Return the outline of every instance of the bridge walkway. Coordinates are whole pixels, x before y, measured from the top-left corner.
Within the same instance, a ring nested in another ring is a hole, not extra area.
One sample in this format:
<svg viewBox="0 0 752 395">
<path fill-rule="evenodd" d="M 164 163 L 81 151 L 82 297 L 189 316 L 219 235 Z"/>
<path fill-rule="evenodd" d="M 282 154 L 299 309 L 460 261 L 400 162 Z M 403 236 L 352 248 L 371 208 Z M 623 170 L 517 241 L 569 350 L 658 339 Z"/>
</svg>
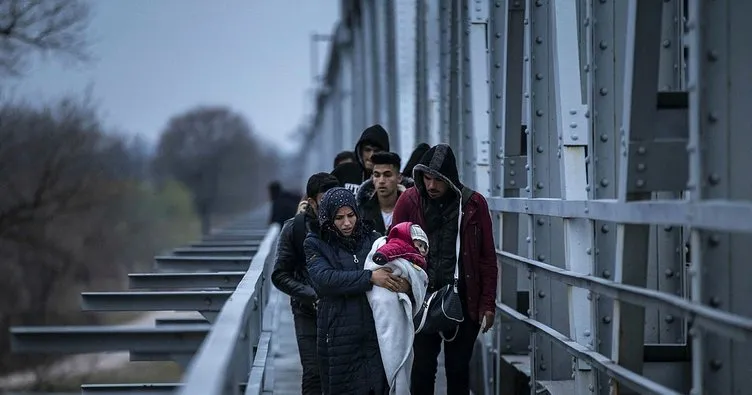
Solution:
<svg viewBox="0 0 752 395">
<path fill-rule="evenodd" d="M 267 309 L 274 311 L 275 319 L 271 350 L 272 360 L 267 362 L 272 368 L 266 380 L 273 380 L 273 395 L 297 395 L 301 393 L 301 380 L 302 368 L 298 356 L 298 351 L 295 336 L 293 319 L 288 296 L 275 289 L 273 289 Z M 444 372 L 443 352 L 440 358 L 435 394 L 446 394 L 446 380 Z"/>
</svg>

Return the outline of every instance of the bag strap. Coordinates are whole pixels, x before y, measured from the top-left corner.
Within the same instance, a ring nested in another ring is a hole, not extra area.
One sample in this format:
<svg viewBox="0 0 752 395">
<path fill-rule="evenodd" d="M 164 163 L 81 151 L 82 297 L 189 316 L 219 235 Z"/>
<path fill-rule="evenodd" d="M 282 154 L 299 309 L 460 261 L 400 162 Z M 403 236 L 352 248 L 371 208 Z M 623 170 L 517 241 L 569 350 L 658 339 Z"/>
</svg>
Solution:
<svg viewBox="0 0 752 395">
<path fill-rule="evenodd" d="M 458 213 L 458 228 L 456 239 L 455 252 L 456 259 L 453 277 L 453 290 L 456 294 L 458 292 L 459 272 L 460 255 L 461 243 L 461 228 L 462 222 L 464 215 L 464 208 L 467 203 L 474 192 L 464 186 L 460 192 L 461 200 L 460 198 L 460 205 Z"/>
</svg>

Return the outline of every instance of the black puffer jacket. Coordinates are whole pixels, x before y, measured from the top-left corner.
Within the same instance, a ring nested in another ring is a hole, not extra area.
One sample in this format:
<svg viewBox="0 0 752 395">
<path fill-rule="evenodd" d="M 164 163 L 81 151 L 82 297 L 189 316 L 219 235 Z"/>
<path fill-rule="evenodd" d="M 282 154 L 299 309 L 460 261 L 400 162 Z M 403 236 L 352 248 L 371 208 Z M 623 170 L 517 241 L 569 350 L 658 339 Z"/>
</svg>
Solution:
<svg viewBox="0 0 752 395">
<path fill-rule="evenodd" d="M 318 233 L 317 219 L 311 209 L 307 207 L 305 211 L 286 221 L 281 230 L 278 243 L 274 266 L 271 277 L 273 284 L 281 291 L 291 297 L 291 305 L 294 313 L 315 316 L 316 312 L 314 306 L 317 296 L 307 271 L 305 254 L 303 244 L 307 234 L 311 232 Z"/>
<path fill-rule="evenodd" d="M 309 274 L 319 296 L 317 323 L 317 348 L 323 393 L 330 395 L 348 394 L 357 395 L 375 394 L 380 395 L 389 393 L 379 347 L 373 315 L 366 294 L 372 287 L 370 270 L 364 270 L 364 263 L 373 243 L 380 236 L 366 225 L 367 221 L 358 221 L 354 235 L 349 237 L 337 236 L 332 224 L 333 215 L 341 206 L 355 207 L 355 199 L 351 192 L 343 188 L 335 188 L 324 194 L 319 212 L 319 221 L 322 227 L 320 235 L 310 233 L 304 243 Z"/>
</svg>

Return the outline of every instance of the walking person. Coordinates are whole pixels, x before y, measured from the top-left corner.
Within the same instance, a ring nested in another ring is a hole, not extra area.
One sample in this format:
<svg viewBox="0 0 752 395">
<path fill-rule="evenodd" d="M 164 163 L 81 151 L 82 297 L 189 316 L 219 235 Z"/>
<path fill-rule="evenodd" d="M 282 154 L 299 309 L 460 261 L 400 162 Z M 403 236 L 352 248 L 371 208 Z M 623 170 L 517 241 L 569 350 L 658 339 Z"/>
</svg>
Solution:
<svg viewBox="0 0 752 395">
<path fill-rule="evenodd" d="M 436 291 L 448 285 L 456 284 L 462 310 L 463 319 L 452 338 L 445 339 L 438 333 L 419 333 L 415 335 L 413 369 L 411 379 L 411 395 L 433 395 L 437 368 L 437 361 L 443 341 L 448 394 L 456 395 L 469 394 L 469 365 L 476 339 L 480 330 L 487 332 L 493 324 L 495 315 L 495 301 L 498 271 L 489 209 L 485 197 L 460 183 L 455 156 L 450 146 L 446 144 L 440 144 L 429 149 L 414 168 L 413 173 L 415 186 L 402 193 L 394 210 L 392 223 L 412 222 L 419 225 L 427 233 L 430 246 L 426 269 L 429 281 L 427 294 Z"/>
<path fill-rule="evenodd" d="M 316 339 L 316 304 L 318 297 L 312 285 L 306 267 L 306 261 L 303 244 L 308 233 L 317 233 L 319 229 L 317 211 L 323 194 L 329 190 L 338 186 L 338 179 L 327 173 L 316 173 L 309 178 L 306 188 L 307 205 L 304 210 L 285 222 L 280 233 L 274 267 L 271 276 L 272 281 L 276 288 L 289 296 L 292 310 L 300 359 L 303 368 L 302 381 L 302 395 L 322 394 L 321 383 L 318 365 Z"/>
<path fill-rule="evenodd" d="M 320 234 L 309 233 L 304 244 L 309 275 L 319 298 L 318 309 L 318 356 L 321 372 L 323 393 L 330 395 L 350 394 L 355 395 L 386 395 L 389 390 L 380 352 L 373 315 L 366 294 L 375 285 L 395 291 L 408 290 L 409 282 L 393 275 L 386 269 L 371 271 L 363 268 L 373 242 L 380 236 L 371 229 L 369 222 L 359 220 L 354 196 L 348 189 L 337 187 L 324 194 L 318 211 Z"/>
</svg>

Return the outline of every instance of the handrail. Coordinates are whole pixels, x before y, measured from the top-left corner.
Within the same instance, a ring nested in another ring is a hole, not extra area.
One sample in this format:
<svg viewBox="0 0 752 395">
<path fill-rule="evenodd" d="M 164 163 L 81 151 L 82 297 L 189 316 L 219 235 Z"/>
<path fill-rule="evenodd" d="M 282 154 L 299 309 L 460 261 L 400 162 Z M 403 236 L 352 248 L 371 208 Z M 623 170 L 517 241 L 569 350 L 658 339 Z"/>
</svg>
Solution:
<svg viewBox="0 0 752 395">
<path fill-rule="evenodd" d="M 251 262 L 250 266 L 235 290 L 220 311 L 209 333 L 191 362 L 183 378 L 184 384 L 178 393 L 182 395 L 214 395 L 235 394 L 239 392 L 240 384 L 246 381 L 251 369 L 250 362 L 254 360 L 253 347 L 259 338 L 249 338 L 248 323 L 252 310 L 263 311 L 263 306 L 254 305 L 257 300 L 262 299 L 260 283 L 264 281 L 265 267 L 275 248 L 277 237 L 280 229 L 278 224 L 272 224 L 266 234 Z M 238 349 L 239 343 L 251 341 L 247 349 Z M 238 366 L 235 359 L 236 355 L 241 355 L 243 362 Z M 256 331 L 255 337 L 260 336 L 260 331 Z"/>
<path fill-rule="evenodd" d="M 497 250 L 497 255 L 503 263 L 512 265 L 522 269 L 542 274 L 570 286 L 586 289 L 596 293 L 622 301 L 645 307 L 660 307 L 665 308 L 690 320 L 695 324 L 717 334 L 722 335 L 734 340 L 747 341 L 752 337 L 752 319 L 736 314 L 713 308 L 673 295 L 659 291 L 615 282 L 589 275 L 578 273 L 555 266 L 507 252 Z"/>
</svg>

